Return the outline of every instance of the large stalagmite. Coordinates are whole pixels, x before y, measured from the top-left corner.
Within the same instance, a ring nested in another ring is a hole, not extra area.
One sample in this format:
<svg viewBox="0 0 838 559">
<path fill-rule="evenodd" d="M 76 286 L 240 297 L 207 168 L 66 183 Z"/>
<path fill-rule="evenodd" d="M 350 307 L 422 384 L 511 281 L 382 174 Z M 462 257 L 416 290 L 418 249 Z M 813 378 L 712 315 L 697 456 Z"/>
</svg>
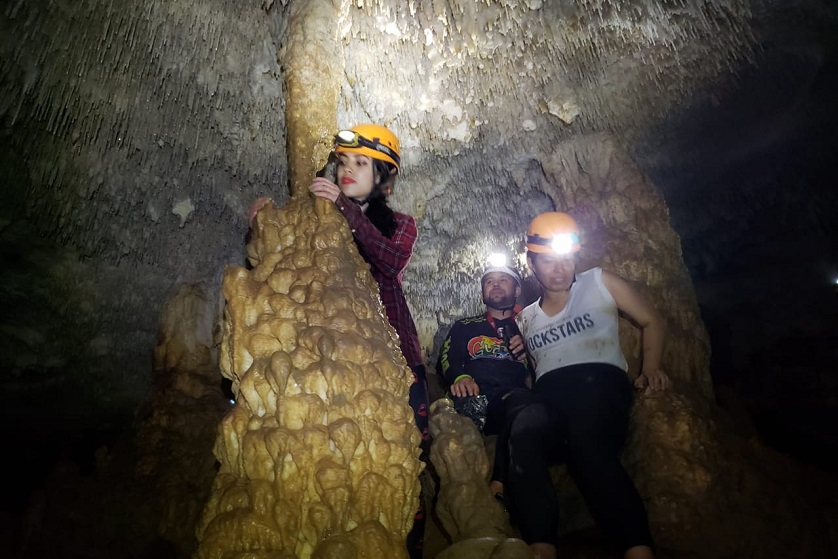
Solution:
<svg viewBox="0 0 838 559">
<path fill-rule="evenodd" d="M 215 452 L 221 464 L 199 533 L 201 558 L 247 557 L 400 557 L 406 554 L 404 542 L 418 504 L 419 438 L 406 397 L 412 377 L 378 300 L 378 288 L 353 244 L 349 229 L 336 209 L 318 201 L 317 212 L 308 197 L 295 197 L 285 209 L 264 208 L 257 216 L 249 249 L 254 269 L 232 267 L 225 273 L 224 292 L 227 304 L 221 364 L 224 375 L 233 380 L 238 403 L 223 421 Z"/>
<path fill-rule="evenodd" d="M 304 190 L 328 152 L 326 139 L 334 131 L 339 78 L 338 49 L 332 24 L 338 15 L 333 4 L 319 0 L 290 6 L 288 41 L 285 50 L 289 172 L 292 197 L 285 209 L 266 208 L 257 213 L 247 250 L 252 270 L 232 266 L 225 273 L 223 289 L 227 303 L 220 369 L 232 382 L 238 403 L 222 424 L 215 452 L 221 464 L 199 531 L 199 557 L 208 559 L 234 556 L 346 558 L 406 556 L 405 540 L 419 503 L 419 435 L 406 399 L 412 377 L 378 297 L 378 287 L 358 253 L 345 220 L 331 202 L 311 199 Z M 330 60 L 335 64 L 312 65 L 313 60 Z"/>
</svg>

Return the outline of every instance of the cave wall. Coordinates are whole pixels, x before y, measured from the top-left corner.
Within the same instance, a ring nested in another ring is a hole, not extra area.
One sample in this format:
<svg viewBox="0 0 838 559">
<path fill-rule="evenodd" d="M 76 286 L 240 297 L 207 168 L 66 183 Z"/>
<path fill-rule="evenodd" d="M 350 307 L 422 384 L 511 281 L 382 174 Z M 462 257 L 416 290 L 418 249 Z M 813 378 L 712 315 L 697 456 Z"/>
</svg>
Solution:
<svg viewBox="0 0 838 559">
<path fill-rule="evenodd" d="M 838 44 L 835 40 L 838 21 L 833 4 L 806 1 L 789 3 L 753 2 L 750 22 L 756 40 L 753 63 L 737 64 L 735 83 L 696 89 L 691 105 L 646 130 L 631 150 L 667 201 L 712 342 L 711 372 L 720 404 L 749 422 L 766 443 L 805 461 L 833 471 L 838 465 L 834 457 L 838 442 L 838 376 L 834 365 L 838 357 L 838 193 L 834 187 L 834 147 L 838 142 Z"/>
<path fill-rule="evenodd" d="M 241 247 L 247 229 L 242 215 L 257 192 L 271 184 L 283 197 L 285 180 L 283 105 L 276 44 L 281 24 L 257 6 L 243 9 L 235 2 L 172 3 L 54 2 L 14 2 L 3 8 L 2 26 L 3 92 L 0 107 L 4 161 L 15 162 L 4 174 L 3 195 L 9 200 L 7 222 L 50 245 L 79 272 L 55 270 L 51 273 L 67 293 L 47 289 L 44 298 L 32 293 L 36 308 L 46 298 L 62 299 L 74 307 L 65 320 L 68 331 L 84 331 L 83 339 L 62 351 L 58 358 L 73 366 L 50 368 L 53 377 L 65 376 L 64 387 L 83 381 L 93 396 L 88 406 L 114 399 L 114 409 L 135 408 L 150 385 L 149 366 L 159 308 L 179 282 L 204 280 L 219 288 L 221 262 L 243 262 Z M 45 363 L 18 360 L 7 365 L 18 376 L 28 377 Z M 31 342 L 24 350 L 47 358 L 50 354 L 46 342 Z M 21 274 L 38 277 L 40 271 L 24 259 L 19 261 Z M 27 253 L 27 243 L 9 239 L 9 245 Z M 45 340 L 57 337 L 42 331 Z"/>
<path fill-rule="evenodd" d="M 280 203 L 287 194 L 281 53 L 290 10 L 304 4 L 245 6 L 230 2 L 116 4 L 92 1 L 15 3 L 3 9 L 2 139 L 16 170 L 4 177 L 20 208 L 12 218 L 23 218 L 37 233 L 88 266 L 103 305 L 78 317 L 112 360 L 108 371 L 83 351 L 74 379 L 91 371 L 90 384 L 95 393 L 123 394 L 136 402 L 149 382 L 142 353 L 152 342 L 156 309 L 176 282 L 206 280 L 218 287 L 221 264 L 242 261 L 245 207 L 260 194 L 272 194 Z M 340 126 L 372 118 L 394 127 L 403 142 L 405 171 L 393 205 L 418 216 L 423 233 L 406 286 L 429 355 L 439 326 L 450 318 L 436 316 L 442 300 L 470 300 L 444 287 L 467 285 L 492 243 L 511 248 L 531 215 L 550 207 L 548 197 L 515 180 L 511 168 L 524 166 L 575 134 L 608 130 L 621 143 L 688 95 L 691 85 L 720 75 L 733 58 L 749 56 L 748 7 L 737 3 L 684 6 L 592 3 L 583 5 L 533 2 L 363 3 L 337 3 L 335 27 L 346 58 L 337 117 Z M 493 232 L 462 228 L 433 212 L 435 201 L 447 208 L 467 206 L 462 188 L 468 184 Z M 420 287 L 419 279 L 438 258 L 440 244 L 458 254 L 449 268 L 437 272 L 434 286 Z M 499 170 L 493 164 L 501 153 L 510 164 Z M 10 365 L 21 374 L 26 366 Z"/>
</svg>

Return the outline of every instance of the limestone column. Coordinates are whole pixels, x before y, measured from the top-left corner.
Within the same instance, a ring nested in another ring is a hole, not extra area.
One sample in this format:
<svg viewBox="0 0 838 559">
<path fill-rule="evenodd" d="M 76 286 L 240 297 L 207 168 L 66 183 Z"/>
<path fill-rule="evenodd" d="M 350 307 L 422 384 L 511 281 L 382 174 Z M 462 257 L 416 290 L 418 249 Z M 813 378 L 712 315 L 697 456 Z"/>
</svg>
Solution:
<svg viewBox="0 0 838 559">
<path fill-rule="evenodd" d="M 411 527 L 419 496 L 419 436 L 407 398 L 412 377 L 380 302 L 377 285 L 357 250 L 345 220 L 330 202 L 321 199 L 313 204 L 306 188 L 326 159 L 336 123 L 336 109 L 342 69 L 336 38 L 337 6 L 322 0 L 291 2 L 287 45 L 281 63 L 285 71 L 287 140 L 291 199 L 285 209 L 267 205 L 255 217 L 247 250 L 252 269 L 231 266 L 225 271 L 223 289 L 226 305 L 220 364 L 224 376 L 232 380 L 237 403 L 222 422 L 214 451 L 220 466 L 198 533 L 200 558 L 316 558 L 321 559 L 407 557 L 405 539 Z"/>
</svg>

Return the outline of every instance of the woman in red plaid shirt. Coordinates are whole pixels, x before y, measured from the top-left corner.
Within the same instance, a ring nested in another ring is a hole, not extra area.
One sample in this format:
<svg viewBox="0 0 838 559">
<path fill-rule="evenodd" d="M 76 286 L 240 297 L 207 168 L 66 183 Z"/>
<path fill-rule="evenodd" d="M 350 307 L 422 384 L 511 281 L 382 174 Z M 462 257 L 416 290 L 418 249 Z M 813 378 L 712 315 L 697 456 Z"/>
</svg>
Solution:
<svg viewBox="0 0 838 559">
<path fill-rule="evenodd" d="M 426 463 L 429 443 L 428 424 L 428 401 L 426 375 L 417 332 L 401 286 L 403 273 L 411 257 L 417 234 L 416 222 L 411 216 L 391 210 L 386 201 L 394 186 L 400 163 L 399 139 L 387 128 L 376 124 L 363 124 L 335 135 L 335 153 L 338 158 L 336 184 L 328 177 L 316 177 L 308 188 L 314 195 L 331 200 L 346 218 L 361 256 L 369 263 L 371 272 L 379 286 L 380 296 L 390 323 L 398 334 L 402 352 L 414 375 L 414 382 L 410 390 L 409 402 L 422 437 L 422 460 Z M 407 543 L 411 557 L 420 558 L 424 531 L 424 511 L 420 497 L 420 507 Z"/>
</svg>

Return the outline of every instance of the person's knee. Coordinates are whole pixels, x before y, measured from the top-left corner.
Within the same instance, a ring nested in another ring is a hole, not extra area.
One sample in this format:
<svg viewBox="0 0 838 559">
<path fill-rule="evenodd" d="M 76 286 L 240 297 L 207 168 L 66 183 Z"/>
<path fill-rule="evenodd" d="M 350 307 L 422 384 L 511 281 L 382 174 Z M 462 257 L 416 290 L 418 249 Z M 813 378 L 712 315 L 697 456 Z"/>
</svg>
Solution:
<svg viewBox="0 0 838 559">
<path fill-rule="evenodd" d="M 550 427 L 550 416 L 546 407 L 541 404 L 533 404 L 524 408 L 517 414 L 512 423 L 510 430 L 510 439 L 529 439 L 535 437 L 541 437 Z"/>
<path fill-rule="evenodd" d="M 555 435 L 552 431 L 550 417 L 547 409 L 540 405 L 533 405 L 521 411 L 515 418 L 510 427 L 507 444 L 510 460 L 517 467 L 523 467 L 545 461 L 548 451 L 555 439 Z"/>
</svg>

